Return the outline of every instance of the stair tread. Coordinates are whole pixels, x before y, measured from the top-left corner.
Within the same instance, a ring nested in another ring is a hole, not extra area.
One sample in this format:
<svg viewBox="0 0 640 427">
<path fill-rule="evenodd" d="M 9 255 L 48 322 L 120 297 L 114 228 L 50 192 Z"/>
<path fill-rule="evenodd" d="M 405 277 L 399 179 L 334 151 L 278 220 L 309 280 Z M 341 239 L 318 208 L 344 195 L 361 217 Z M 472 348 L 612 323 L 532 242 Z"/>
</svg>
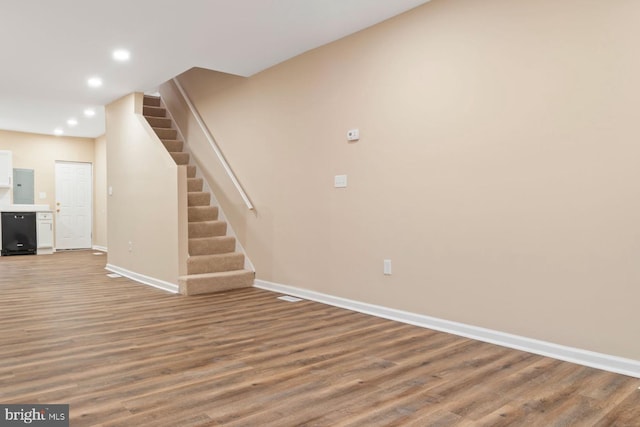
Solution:
<svg viewBox="0 0 640 427">
<path fill-rule="evenodd" d="M 243 253 L 234 251 L 235 252 L 230 252 L 218 254 L 197 255 L 193 255 L 189 256 L 188 261 L 190 260 L 195 261 L 202 260 L 206 258 L 220 258 L 234 256 L 244 256 L 244 254 Z"/>
<path fill-rule="evenodd" d="M 153 95 L 149 95 L 145 94 L 143 97 L 143 105 L 150 106 L 157 106 L 159 105 L 161 101 L 161 97 Z"/>
<path fill-rule="evenodd" d="M 219 236 L 203 237 L 189 238 L 189 240 L 201 241 L 202 240 L 209 240 L 213 239 L 217 240 L 232 239 L 236 239 L 232 236 L 229 236 L 225 235 L 223 236 Z"/>
<path fill-rule="evenodd" d="M 242 269 L 245 264 L 245 259 L 244 254 L 236 252 L 228 252 L 227 253 L 200 255 L 190 256 L 187 260 L 187 274 L 201 274 L 228 271 L 233 271 Z"/>
<path fill-rule="evenodd" d="M 173 141 L 161 140 L 165 148 L 170 152 L 182 152 L 183 146 L 183 145 L 182 141 Z"/>
<path fill-rule="evenodd" d="M 246 288 L 253 286 L 255 279 L 255 272 L 243 269 L 212 273 L 203 273 L 181 276 L 178 279 L 180 291 L 183 295 L 189 295 L 208 294 L 232 291 L 236 289 Z"/>
<path fill-rule="evenodd" d="M 177 139 L 177 130 L 173 128 L 164 128 L 152 127 L 152 130 L 155 132 L 159 139 Z"/>
<path fill-rule="evenodd" d="M 190 177 L 188 177 L 187 182 L 187 191 L 190 192 L 199 191 L 197 192 L 203 191 L 203 188 L 204 182 L 202 178 Z"/>
<path fill-rule="evenodd" d="M 225 224 L 226 226 L 226 221 L 217 219 L 219 220 L 211 220 L 199 221 L 189 222 L 188 225 L 190 226 L 194 226 L 203 227 L 209 225 L 213 226 Z M 210 237 L 221 237 L 219 236 L 207 236 Z M 196 238 L 194 237 L 189 237 L 192 238 Z"/>
<path fill-rule="evenodd" d="M 227 227 L 226 221 L 220 220 L 209 220 L 205 221 L 192 222 L 188 223 L 188 234 L 189 238 L 202 238 L 223 236 L 226 235 Z"/>
<path fill-rule="evenodd" d="M 169 153 L 173 158 L 176 163 L 180 165 L 187 165 L 189 162 L 190 158 L 189 153 L 177 152 L 169 152 Z"/>
<path fill-rule="evenodd" d="M 204 191 L 188 191 L 187 195 L 188 203 L 188 207 L 210 207 L 211 197 L 210 192 Z"/>
<path fill-rule="evenodd" d="M 223 220 L 221 220 L 217 219 L 219 220 L 214 220 L 198 221 L 197 224 L 203 224 L 210 223 L 212 224 L 227 223 Z"/>
<path fill-rule="evenodd" d="M 189 256 L 211 255 L 216 254 L 227 254 L 237 252 L 235 237 L 226 235 L 217 235 L 219 236 L 197 237 L 191 237 L 188 241 Z"/>
<path fill-rule="evenodd" d="M 188 206 L 188 222 L 190 223 L 207 221 L 214 220 L 218 219 L 218 214 L 219 210 L 217 206 L 212 206 L 208 204 L 206 205 L 192 205 Z"/>
<path fill-rule="evenodd" d="M 253 271 L 244 269 L 238 269 L 240 270 L 221 271 L 223 272 L 206 273 L 190 274 L 178 277 L 180 278 L 178 279 L 198 278 L 221 277 L 228 277 L 237 275 L 241 274 L 254 273 Z"/>
<path fill-rule="evenodd" d="M 172 127 L 172 121 L 170 118 L 164 117 L 144 116 L 147 121 L 151 126 L 153 128 L 171 129 Z"/>
<path fill-rule="evenodd" d="M 154 106 L 148 105 L 143 105 L 143 116 L 148 117 L 162 117 L 162 118 L 166 117 L 166 109 L 163 107 Z M 162 115 L 157 115 L 160 114 Z"/>
</svg>

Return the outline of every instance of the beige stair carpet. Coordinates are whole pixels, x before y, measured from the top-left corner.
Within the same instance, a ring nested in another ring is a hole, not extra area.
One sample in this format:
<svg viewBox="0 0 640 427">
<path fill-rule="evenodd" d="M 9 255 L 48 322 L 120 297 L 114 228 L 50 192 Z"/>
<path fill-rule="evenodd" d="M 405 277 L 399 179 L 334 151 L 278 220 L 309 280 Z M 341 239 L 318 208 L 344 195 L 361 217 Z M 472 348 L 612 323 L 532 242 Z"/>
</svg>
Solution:
<svg viewBox="0 0 640 427">
<path fill-rule="evenodd" d="M 218 208 L 211 205 L 211 194 L 203 190 L 203 178 L 196 178 L 197 170 L 196 165 L 189 165 L 190 154 L 183 152 L 184 145 L 159 97 L 144 96 L 143 113 L 148 122 L 177 165 L 187 165 L 188 217 L 189 257 L 187 261 L 187 275 L 179 278 L 179 290 L 181 294 L 192 295 L 227 291 L 233 289 L 252 286 L 255 278 L 254 272 L 244 269 L 244 255 L 236 251 L 236 242 L 234 237 L 227 235 L 227 222 L 218 219 Z"/>
</svg>

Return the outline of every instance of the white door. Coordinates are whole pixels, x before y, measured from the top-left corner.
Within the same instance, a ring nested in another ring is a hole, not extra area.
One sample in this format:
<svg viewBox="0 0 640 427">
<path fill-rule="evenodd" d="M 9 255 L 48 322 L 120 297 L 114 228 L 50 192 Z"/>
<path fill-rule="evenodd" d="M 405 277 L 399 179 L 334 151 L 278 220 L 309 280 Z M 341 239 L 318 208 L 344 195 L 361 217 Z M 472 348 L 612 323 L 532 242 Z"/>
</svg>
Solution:
<svg viewBox="0 0 640 427">
<path fill-rule="evenodd" d="M 92 167 L 91 163 L 55 162 L 56 210 L 56 249 L 60 250 L 69 249 L 79 249 L 92 248 Z"/>
</svg>

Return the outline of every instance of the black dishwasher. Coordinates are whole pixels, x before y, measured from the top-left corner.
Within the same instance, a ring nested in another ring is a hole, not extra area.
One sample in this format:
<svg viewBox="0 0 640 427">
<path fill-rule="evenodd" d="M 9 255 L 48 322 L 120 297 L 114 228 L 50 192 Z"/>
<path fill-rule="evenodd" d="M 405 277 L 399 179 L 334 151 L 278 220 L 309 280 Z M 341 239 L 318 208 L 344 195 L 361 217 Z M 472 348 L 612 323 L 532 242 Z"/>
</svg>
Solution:
<svg viewBox="0 0 640 427">
<path fill-rule="evenodd" d="M 36 212 L 2 212 L 1 216 L 2 240 L 2 249 L 1 253 L 3 256 L 10 255 L 19 255 L 36 254 L 37 243 L 36 236 Z"/>
</svg>

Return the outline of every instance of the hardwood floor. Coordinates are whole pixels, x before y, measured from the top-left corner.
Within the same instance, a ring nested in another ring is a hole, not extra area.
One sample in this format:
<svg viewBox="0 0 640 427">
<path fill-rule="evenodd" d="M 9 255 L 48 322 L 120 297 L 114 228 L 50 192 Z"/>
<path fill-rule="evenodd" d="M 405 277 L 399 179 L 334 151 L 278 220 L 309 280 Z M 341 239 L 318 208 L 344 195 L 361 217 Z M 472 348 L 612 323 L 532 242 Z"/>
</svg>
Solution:
<svg viewBox="0 0 640 427">
<path fill-rule="evenodd" d="M 276 299 L 277 294 L 252 288 L 213 295 L 183 297 L 138 284 L 124 278 L 108 279 L 104 266 L 107 259 L 90 251 L 58 253 L 52 256 L 0 257 L 0 403 L 70 403 L 71 426 L 524 426 L 640 426 L 640 380 L 306 301 L 291 303 Z"/>
</svg>

